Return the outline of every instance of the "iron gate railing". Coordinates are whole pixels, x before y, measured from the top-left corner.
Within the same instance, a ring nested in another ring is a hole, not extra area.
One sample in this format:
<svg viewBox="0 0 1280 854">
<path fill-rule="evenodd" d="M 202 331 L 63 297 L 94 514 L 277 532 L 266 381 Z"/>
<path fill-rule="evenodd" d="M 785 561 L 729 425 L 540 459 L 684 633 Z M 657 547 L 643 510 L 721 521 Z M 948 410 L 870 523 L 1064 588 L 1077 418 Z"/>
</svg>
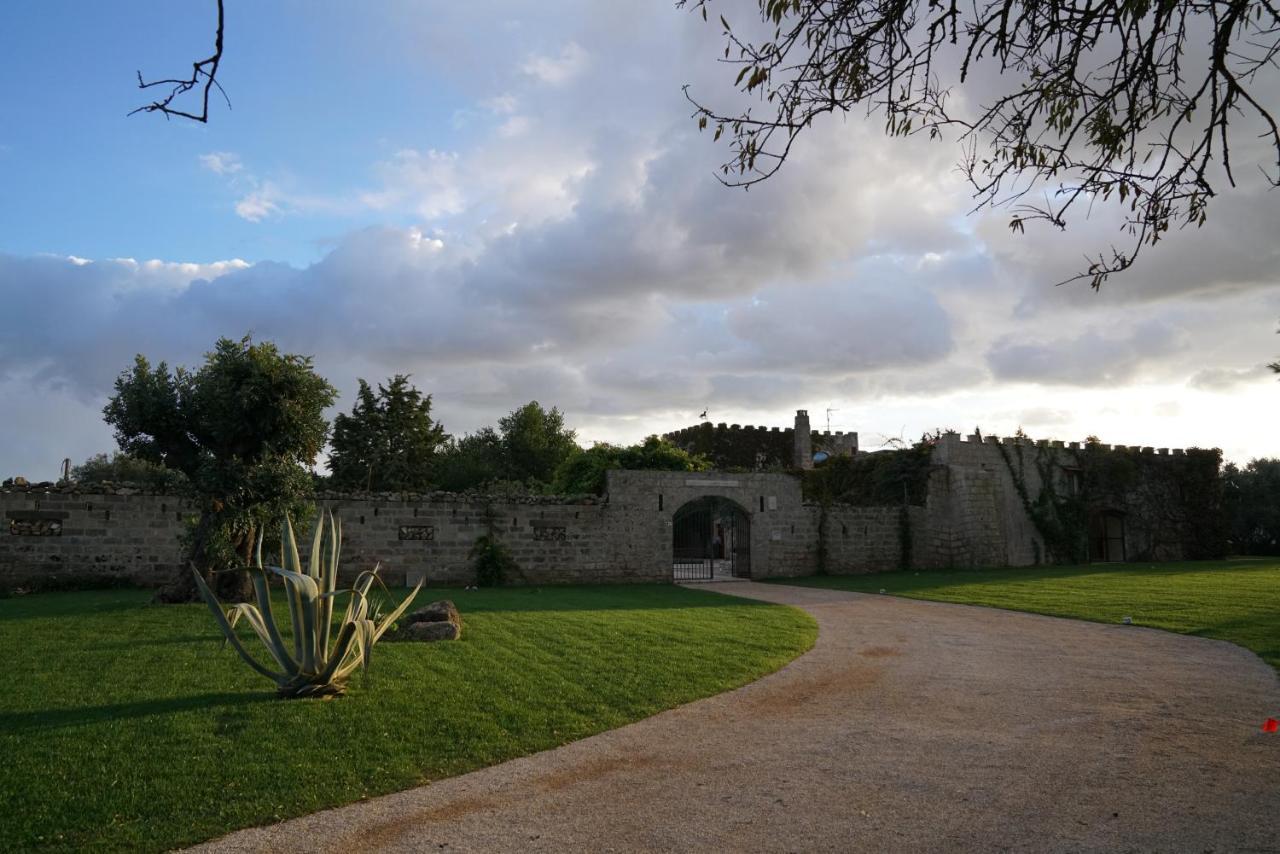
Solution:
<svg viewBox="0 0 1280 854">
<path fill-rule="evenodd" d="M 707 581 L 726 576 L 750 578 L 750 543 L 749 520 L 745 512 L 733 502 L 719 498 L 707 497 L 690 502 L 677 510 L 673 518 L 673 580 L 678 581 Z"/>
</svg>

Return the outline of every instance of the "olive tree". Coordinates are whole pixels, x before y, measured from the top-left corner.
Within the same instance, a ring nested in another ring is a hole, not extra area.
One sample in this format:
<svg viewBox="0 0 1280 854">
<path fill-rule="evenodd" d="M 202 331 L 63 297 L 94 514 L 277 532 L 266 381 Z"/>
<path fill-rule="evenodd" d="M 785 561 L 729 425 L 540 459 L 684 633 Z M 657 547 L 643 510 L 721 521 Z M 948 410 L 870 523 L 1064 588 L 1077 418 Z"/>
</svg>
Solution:
<svg viewBox="0 0 1280 854">
<path fill-rule="evenodd" d="M 248 593 L 246 573 L 234 570 L 248 563 L 257 531 L 279 522 L 290 510 L 296 515 L 302 500 L 311 490 L 311 466 L 326 441 L 328 425 L 322 412 L 337 398 L 333 386 L 314 372 L 310 357 L 280 353 L 271 342 L 254 343 L 247 337 L 239 341 L 221 338 L 199 368 L 170 370 L 163 361 L 154 367 L 140 354 L 131 369 L 120 374 L 104 412 L 122 452 L 184 473 L 198 502 L 199 514 L 186 542 L 188 559 L 224 598 L 242 597 Z M 185 566 L 158 596 L 161 601 L 194 601 L 197 593 L 190 571 Z"/>
</svg>

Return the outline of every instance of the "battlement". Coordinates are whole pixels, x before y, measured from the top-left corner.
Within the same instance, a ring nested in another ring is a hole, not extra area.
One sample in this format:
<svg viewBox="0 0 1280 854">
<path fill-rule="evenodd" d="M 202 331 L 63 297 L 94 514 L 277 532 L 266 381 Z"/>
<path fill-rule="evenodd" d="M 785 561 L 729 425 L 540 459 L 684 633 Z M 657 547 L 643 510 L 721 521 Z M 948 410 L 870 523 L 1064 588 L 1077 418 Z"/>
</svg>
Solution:
<svg viewBox="0 0 1280 854">
<path fill-rule="evenodd" d="M 939 438 L 937 443 L 951 445 L 969 445 L 982 444 L 1011 446 L 1042 447 L 1070 450 L 1082 450 L 1090 446 L 1106 451 L 1148 454 L 1159 456 L 1186 456 L 1189 450 L 1193 452 L 1200 449 L 1166 448 L 1155 448 L 1150 446 L 1126 445 L 1043 439 L 1032 439 L 1028 437 L 1003 437 L 975 434 L 964 436 L 955 432 L 945 432 Z"/>
</svg>

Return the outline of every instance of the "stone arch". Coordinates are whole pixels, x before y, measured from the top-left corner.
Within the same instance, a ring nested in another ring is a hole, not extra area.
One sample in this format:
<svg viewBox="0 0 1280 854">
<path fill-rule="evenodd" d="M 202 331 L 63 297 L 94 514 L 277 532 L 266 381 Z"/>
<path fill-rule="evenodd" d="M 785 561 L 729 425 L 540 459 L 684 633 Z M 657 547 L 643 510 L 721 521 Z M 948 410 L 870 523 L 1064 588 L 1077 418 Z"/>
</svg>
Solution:
<svg viewBox="0 0 1280 854">
<path fill-rule="evenodd" d="M 673 512 L 671 531 L 672 561 L 672 576 L 674 581 L 693 581 L 751 577 L 751 513 L 737 501 L 722 495 L 708 494 L 687 500 Z"/>
</svg>

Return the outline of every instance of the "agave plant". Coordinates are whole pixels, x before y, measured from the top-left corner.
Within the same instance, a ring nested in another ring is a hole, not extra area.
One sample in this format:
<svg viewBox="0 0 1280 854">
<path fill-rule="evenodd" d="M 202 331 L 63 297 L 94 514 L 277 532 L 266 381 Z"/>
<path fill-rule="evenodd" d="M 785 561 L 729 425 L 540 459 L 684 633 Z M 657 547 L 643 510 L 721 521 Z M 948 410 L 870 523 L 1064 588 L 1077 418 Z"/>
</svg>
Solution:
<svg viewBox="0 0 1280 854">
<path fill-rule="evenodd" d="M 257 541 L 255 565 L 247 567 L 253 582 L 257 604 L 242 603 L 224 607 L 196 570 L 197 586 L 228 642 L 253 669 L 275 682 L 280 696 L 293 698 L 334 695 L 344 692 L 346 680 L 357 667 L 368 667 L 372 647 L 409 606 L 421 587 L 421 581 L 396 609 L 379 620 L 368 593 L 378 580 L 378 567 L 361 573 L 351 589 L 336 589 L 341 539 L 341 524 L 329 513 L 327 531 L 324 516 L 319 517 L 312 543 L 308 567 L 302 566 L 292 525 L 287 516 L 282 526 L 281 566 L 263 566 L 261 535 Z M 274 619 L 270 595 L 269 573 L 282 578 L 289 608 L 292 642 L 286 642 Z M 242 618 L 266 646 L 274 667 L 262 664 L 250 654 L 235 632 L 235 625 Z M 331 644 L 334 603 L 341 596 L 349 596 L 345 615 Z"/>
</svg>

